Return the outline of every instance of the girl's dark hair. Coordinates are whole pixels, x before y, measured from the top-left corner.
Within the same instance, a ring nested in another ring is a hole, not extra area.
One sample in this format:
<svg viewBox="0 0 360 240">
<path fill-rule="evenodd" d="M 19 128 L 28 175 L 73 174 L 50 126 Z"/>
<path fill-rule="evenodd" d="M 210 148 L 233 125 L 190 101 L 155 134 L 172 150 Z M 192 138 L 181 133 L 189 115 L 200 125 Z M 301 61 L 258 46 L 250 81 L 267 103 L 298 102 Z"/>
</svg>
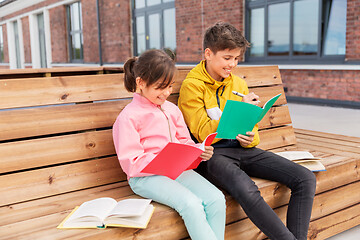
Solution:
<svg viewBox="0 0 360 240">
<path fill-rule="evenodd" d="M 160 79 L 163 81 L 156 87 L 162 89 L 163 89 L 170 85 L 172 81 L 176 71 L 175 62 L 164 51 L 160 50 L 148 50 L 142 54 L 138 57 L 134 57 L 127 60 L 124 65 L 124 73 L 125 71 L 124 82 L 125 88 L 130 92 L 136 92 L 136 78 L 139 77 L 146 82 L 146 86 L 150 86 L 156 82 Z"/>
</svg>

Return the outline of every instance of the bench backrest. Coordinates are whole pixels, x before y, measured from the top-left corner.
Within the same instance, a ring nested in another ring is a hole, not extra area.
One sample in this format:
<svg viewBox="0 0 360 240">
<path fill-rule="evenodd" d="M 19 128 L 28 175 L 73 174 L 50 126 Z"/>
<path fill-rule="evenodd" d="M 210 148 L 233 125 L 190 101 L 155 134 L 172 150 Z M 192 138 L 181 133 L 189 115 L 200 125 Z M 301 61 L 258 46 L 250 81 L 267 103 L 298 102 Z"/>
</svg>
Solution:
<svg viewBox="0 0 360 240">
<path fill-rule="evenodd" d="M 131 100 L 132 94 L 127 92 L 123 86 L 123 73 L 118 73 L 113 69 L 109 71 L 103 71 L 101 75 L 86 75 L 30 78 L 0 79 L 0 196 L 0 206 L 36 199 L 127 180 L 120 167 L 116 157 L 113 145 L 111 128 L 118 114 Z M 275 66 L 267 67 L 239 67 L 233 72 L 247 81 L 250 89 L 259 95 L 262 103 L 278 93 L 283 93 L 276 104 L 264 118 L 260 124 L 261 149 L 271 149 L 295 144 L 295 136 L 291 125 L 291 121 L 284 94 L 279 69 Z M 174 89 L 174 93 L 168 99 L 176 104 L 181 83 L 190 69 L 179 66 L 179 72 Z"/>
</svg>

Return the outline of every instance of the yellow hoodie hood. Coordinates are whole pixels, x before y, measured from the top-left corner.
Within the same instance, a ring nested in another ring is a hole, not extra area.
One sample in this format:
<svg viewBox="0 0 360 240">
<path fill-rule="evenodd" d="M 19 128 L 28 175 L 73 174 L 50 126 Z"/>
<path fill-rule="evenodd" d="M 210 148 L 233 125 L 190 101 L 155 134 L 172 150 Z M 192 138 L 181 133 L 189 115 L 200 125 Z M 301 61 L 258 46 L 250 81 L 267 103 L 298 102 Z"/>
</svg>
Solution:
<svg viewBox="0 0 360 240">
<path fill-rule="evenodd" d="M 246 82 L 242 79 L 232 74 L 222 81 L 217 81 L 212 78 L 206 70 L 205 65 L 205 61 L 201 61 L 198 65 L 189 72 L 181 87 L 178 105 L 184 116 L 185 121 L 191 132 L 196 139 L 201 142 L 205 139 L 207 135 L 216 131 L 221 115 L 227 100 L 234 100 L 241 101 L 242 98 L 233 94 L 232 91 L 234 90 L 245 95 L 249 93 Z M 248 147 L 256 146 L 259 142 L 257 126 L 253 130 L 255 133 L 255 139 Z M 219 138 L 215 142 L 220 140 Z"/>
</svg>

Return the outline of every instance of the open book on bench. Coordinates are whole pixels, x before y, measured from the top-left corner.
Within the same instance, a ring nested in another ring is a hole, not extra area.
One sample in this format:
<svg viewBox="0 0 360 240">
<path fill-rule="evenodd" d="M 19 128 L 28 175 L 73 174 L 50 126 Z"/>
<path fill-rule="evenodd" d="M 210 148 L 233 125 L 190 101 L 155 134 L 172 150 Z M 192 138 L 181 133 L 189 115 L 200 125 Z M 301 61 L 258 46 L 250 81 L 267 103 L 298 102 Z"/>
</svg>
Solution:
<svg viewBox="0 0 360 240">
<path fill-rule="evenodd" d="M 154 207 L 150 203 L 152 199 L 126 199 L 118 202 L 112 198 L 104 197 L 85 202 L 71 212 L 57 228 L 61 229 L 84 228 L 95 228 L 118 227 L 141 228 L 146 228 L 149 221 L 154 211 Z"/>
<path fill-rule="evenodd" d="M 317 158 L 313 156 L 310 152 L 304 151 L 286 151 L 282 152 L 279 152 L 275 153 L 294 162 L 305 167 L 314 172 L 321 171 L 326 171 L 325 167 L 321 162 L 321 158 Z"/>
</svg>

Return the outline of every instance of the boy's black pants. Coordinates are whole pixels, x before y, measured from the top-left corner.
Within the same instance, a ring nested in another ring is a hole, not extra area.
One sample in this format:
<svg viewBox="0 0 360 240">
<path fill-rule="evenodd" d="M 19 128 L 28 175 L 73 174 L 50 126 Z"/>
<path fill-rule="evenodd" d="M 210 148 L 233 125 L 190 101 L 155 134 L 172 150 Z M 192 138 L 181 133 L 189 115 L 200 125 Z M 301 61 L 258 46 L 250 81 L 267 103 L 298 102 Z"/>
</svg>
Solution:
<svg viewBox="0 0 360 240">
<path fill-rule="evenodd" d="M 273 153 L 256 148 L 252 148 L 232 147 L 228 148 L 218 147 L 215 145 L 213 157 L 209 161 L 201 163 L 197 170 L 201 174 L 214 184 L 224 189 L 233 197 L 237 200 L 247 215 L 257 227 L 271 239 L 282 240 L 280 239 L 288 240 L 293 239 L 306 240 L 310 219 L 316 186 L 316 179 L 313 173 L 308 169 L 281 157 Z M 257 187 L 250 177 L 255 177 L 275 181 L 283 184 L 291 189 L 291 196 L 288 207 L 287 216 L 287 228 L 282 222 L 273 210 L 263 199 Z"/>
</svg>

